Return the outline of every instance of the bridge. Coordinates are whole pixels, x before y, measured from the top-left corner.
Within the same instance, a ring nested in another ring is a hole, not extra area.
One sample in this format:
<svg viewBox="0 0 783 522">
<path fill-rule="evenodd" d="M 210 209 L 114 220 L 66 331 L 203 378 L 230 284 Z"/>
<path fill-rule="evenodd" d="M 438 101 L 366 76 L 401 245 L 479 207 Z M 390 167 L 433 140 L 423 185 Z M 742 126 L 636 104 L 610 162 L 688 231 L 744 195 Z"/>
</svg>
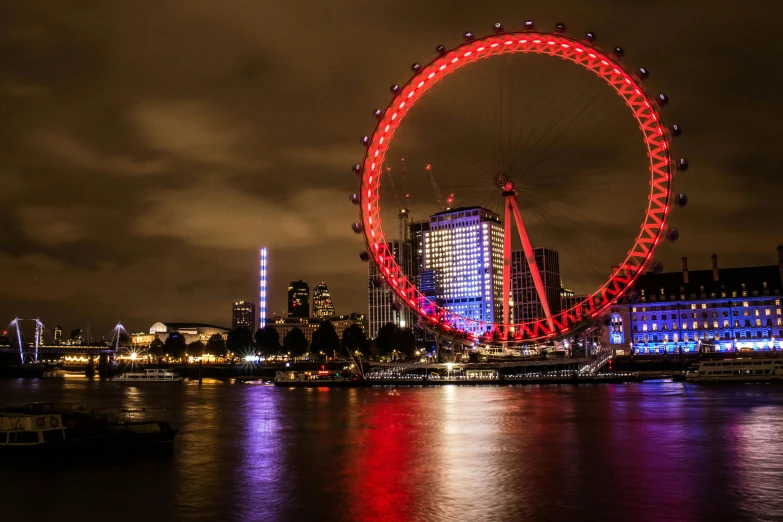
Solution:
<svg viewBox="0 0 783 522">
<path fill-rule="evenodd" d="M 121 323 L 117 324 L 112 331 L 112 340 L 110 345 L 53 344 L 49 345 L 44 344 L 44 337 L 45 327 L 39 319 L 21 319 L 17 316 L 8 326 L 3 341 L 0 341 L 0 353 L 11 353 L 18 354 L 21 363 L 37 363 L 40 355 L 69 356 L 100 355 L 105 354 L 109 355 L 118 353 L 120 346 L 120 339 L 124 333 L 127 337 L 127 332 Z M 34 323 L 32 341 L 25 337 L 23 323 Z"/>
</svg>

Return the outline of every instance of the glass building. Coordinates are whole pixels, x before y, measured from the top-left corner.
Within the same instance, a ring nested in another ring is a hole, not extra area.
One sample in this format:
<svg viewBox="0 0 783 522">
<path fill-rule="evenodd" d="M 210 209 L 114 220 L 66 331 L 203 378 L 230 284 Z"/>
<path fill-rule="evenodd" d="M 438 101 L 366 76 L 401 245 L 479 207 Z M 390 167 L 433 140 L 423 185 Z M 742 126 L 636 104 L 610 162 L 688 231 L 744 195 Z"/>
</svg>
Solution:
<svg viewBox="0 0 783 522">
<path fill-rule="evenodd" d="M 299 280 L 290 283 L 288 289 L 288 316 L 295 318 L 310 318 L 310 306 L 309 299 L 310 291 L 309 286 L 306 282 Z"/>
<path fill-rule="evenodd" d="M 422 270 L 434 272 L 434 285 L 437 302 L 444 308 L 458 315 L 473 320 L 469 322 L 460 320 L 453 326 L 478 334 L 489 332 L 493 323 L 502 322 L 503 298 L 503 226 L 499 216 L 493 212 L 480 207 L 462 207 L 431 215 L 429 230 L 423 231 Z M 424 285 L 432 289 L 433 285 L 431 280 Z"/>
<path fill-rule="evenodd" d="M 319 284 L 313 289 L 313 313 L 315 318 L 328 318 L 335 315 L 335 309 L 327 286 L 324 281 Z"/>
<path fill-rule="evenodd" d="M 369 301 L 368 326 L 367 336 L 371 339 L 376 338 L 381 327 L 388 323 L 392 323 L 402 328 L 410 327 L 412 323 L 413 313 L 407 306 L 397 304 L 394 293 L 380 276 L 376 263 L 369 263 L 368 286 Z M 402 243 L 396 239 L 387 243 L 389 250 L 399 264 L 401 248 L 406 248 L 404 259 L 411 260 L 410 249 L 410 243 Z"/>
<path fill-rule="evenodd" d="M 512 251 L 511 288 L 513 303 L 513 315 L 516 322 L 526 322 L 541 319 L 545 317 L 541 301 L 535 286 L 529 264 L 523 250 Z M 553 249 L 545 248 L 533 248 L 535 261 L 542 279 L 544 290 L 551 314 L 555 315 L 561 311 L 561 278 L 559 264 L 559 253 Z"/>
</svg>

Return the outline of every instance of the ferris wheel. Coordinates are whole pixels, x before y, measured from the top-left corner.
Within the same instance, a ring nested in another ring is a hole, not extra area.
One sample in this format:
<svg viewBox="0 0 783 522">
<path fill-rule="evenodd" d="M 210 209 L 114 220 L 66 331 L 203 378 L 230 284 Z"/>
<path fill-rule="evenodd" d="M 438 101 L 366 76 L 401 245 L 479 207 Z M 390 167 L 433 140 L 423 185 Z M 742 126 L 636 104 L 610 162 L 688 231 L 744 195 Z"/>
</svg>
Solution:
<svg viewBox="0 0 783 522">
<path fill-rule="evenodd" d="M 462 44 L 450 50 L 438 45 L 436 58 L 427 65 L 412 64 L 413 75 L 405 85 L 393 85 L 390 105 L 373 113 L 377 121 L 373 133 L 360 139 L 366 151 L 363 162 L 352 167 L 361 185 L 350 201 L 360 207 L 360 217 L 352 229 L 365 237 L 366 248 L 361 259 L 375 263 L 377 274 L 403 304 L 415 312 L 426 327 L 471 340 L 537 341 L 559 337 L 588 322 L 632 290 L 633 283 L 646 268 L 660 269 L 653 255 L 662 240 L 677 241 L 679 232 L 667 225 L 672 206 L 685 206 L 688 196 L 672 192 L 674 175 L 689 168 L 686 158 L 673 160 L 669 142 L 682 133 L 679 125 L 665 126 L 661 112 L 668 102 L 666 94 L 649 95 L 644 84 L 650 74 L 645 67 L 631 72 L 623 63 L 624 49 L 600 50 L 591 31 L 580 40 L 566 35 L 564 24 L 557 24 L 554 31 L 538 31 L 529 20 L 522 31 L 509 32 L 496 23 L 493 34 L 481 38 L 467 31 Z M 413 198 L 423 202 L 413 208 L 428 229 L 418 247 L 426 253 L 412 269 L 415 251 L 395 246 L 406 242 Z M 566 284 L 581 285 L 581 290 L 565 298 L 557 288 Z M 557 269 L 558 256 L 571 271 L 571 281 Z M 534 302 L 536 313 L 520 307 L 521 301 Z M 517 289 L 523 272 L 527 282 L 526 294 Z M 400 220 L 399 229 L 383 225 L 396 217 Z M 436 291 L 421 276 L 425 273 L 435 281 Z M 423 194 L 431 186 L 432 198 Z"/>
</svg>

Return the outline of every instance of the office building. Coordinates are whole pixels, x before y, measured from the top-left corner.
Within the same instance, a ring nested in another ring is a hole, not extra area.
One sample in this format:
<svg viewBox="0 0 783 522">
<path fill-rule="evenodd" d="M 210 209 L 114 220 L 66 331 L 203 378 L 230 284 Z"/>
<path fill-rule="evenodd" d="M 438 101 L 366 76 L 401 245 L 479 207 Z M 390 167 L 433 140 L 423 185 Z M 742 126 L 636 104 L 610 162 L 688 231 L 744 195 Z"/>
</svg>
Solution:
<svg viewBox="0 0 783 522">
<path fill-rule="evenodd" d="M 241 301 L 233 304 L 232 311 L 232 329 L 243 328 L 250 330 L 253 333 L 255 333 L 255 317 L 256 319 L 255 303 L 249 302 Z"/>
<path fill-rule="evenodd" d="M 783 349 L 783 340 L 779 337 L 783 331 L 783 317 L 781 311 L 783 260 L 783 247 L 778 247 L 778 265 L 719 269 L 717 255 L 712 255 L 712 269 L 689 270 L 687 258 L 683 258 L 682 271 L 656 274 L 648 273 L 640 275 L 624 302 L 615 304 L 610 308 L 604 342 L 615 347 L 641 354 L 705 351 L 723 352 L 732 351 L 762 351 Z"/>
<path fill-rule="evenodd" d="M 502 322 L 503 306 L 503 227 L 499 215 L 480 207 L 463 207 L 437 213 L 430 217 L 429 230 L 423 231 L 422 271 L 434 271 L 435 298 L 442 307 L 471 321 L 457 320 L 454 326 L 477 334 L 484 334 L 490 331 L 493 323 Z M 430 281 L 425 286 L 433 286 Z"/>
<path fill-rule="evenodd" d="M 514 305 L 513 314 L 516 322 L 521 323 L 546 318 L 539 295 L 534 283 L 533 275 L 523 250 L 516 250 L 511 252 L 511 289 Z M 541 277 L 547 302 L 552 315 L 558 314 L 561 310 L 561 281 L 559 263 L 559 253 L 553 249 L 545 248 L 534 248 L 533 252 L 535 261 Z"/>
<path fill-rule="evenodd" d="M 423 262 L 423 245 L 424 233 L 430 229 L 430 221 L 421 221 L 419 222 L 414 222 L 409 225 L 409 237 L 411 256 L 410 277 L 412 282 L 416 281 L 420 271 L 422 270 Z"/>
<path fill-rule="evenodd" d="M 299 280 L 290 283 L 288 289 L 288 316 L 294 318 L 301 318 L 306 319 L 310 317 L 310 305 L 309 300 L 310 290 L 309 286 L 306 282 Z"/>
<path fill-rule="evenodd" d="M 61 326 L 55 326 L 53 330 L 53 344 L 56 345 L 61 345 L 63 342 L 63 331 Z"/>
<path fill-rule="evenodd" d="M 375 263 L 369 263 L 369 276 L 368 280 L 369 300 L 368 326 L 367 335 L 370 339 L 375 339 L 381 327 L 388 323 L 392 323 L 400 327 L 405 328 L 412 326 L 413 313 L 408 307 L 398 303 L 392 290 L 380 276 Z M 400 253 L 405 251 L 404 259 L 411 260 L 410 243 L 405 244 L 396 240 L 386 243 L 396 262 L 400 263 Z"/>
<path fill-rule="evenodd" d="M 316 285 L 313 291 L 313 316 L 316 318 L 328 318 L 335 315 L 335 309 L 327 286 L 324 281 L 317 285 Z"/>
</svg>

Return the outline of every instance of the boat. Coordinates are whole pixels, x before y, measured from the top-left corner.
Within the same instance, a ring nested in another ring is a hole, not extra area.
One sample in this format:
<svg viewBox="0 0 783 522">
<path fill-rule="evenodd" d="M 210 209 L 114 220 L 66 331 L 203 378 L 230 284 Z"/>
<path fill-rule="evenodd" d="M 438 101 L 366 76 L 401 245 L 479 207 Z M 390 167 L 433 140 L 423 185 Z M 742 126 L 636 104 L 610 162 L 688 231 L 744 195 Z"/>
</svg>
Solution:
<svg viewBox="0 0 783 522">
<path fill-rule="evenodd" d="M 140 408 L 142 409 L 113 409 L 93 410 L 92 415 L 104 431 L 106 436 L 106 443 L 111 446 L 148 446 L 171 447 L 178 430 L 171 427 L 166 410 Z"/>
<path fill-rule="evenodd" d="M 60 414 L 56 411 L 51 403 L 30 403 L 21 408 L 9 408 L 4 412 L 0 412 L 0 454 L 1 458 L 48 456 L 58 454 L 66 443 L 66 431 Z"/>
<path fill-rule="evenodd" d="M 315 371 L 277 371 L 275 377 L 274 382 L 274 386 L 302 387 L 334 387 L 357 386 L 366 385 L 368 382 L 361 378 L 356 374 L 346 370 L 340 371 L 322 369 Z"/>
<path fill-rule="evenodd" d="M 713 383 L 734 382 L 747 383 L 756 382 L 761 383 L 783 381 L 783 359 L 777 358 L 740 358 L 734 359 L 707 361 L 696 364 L 692 370 L 686 373 L 685 378 L 686 382 L 696 382 Z"/>
<path fill-rule="evenodd" d="M 127 372 L 119 374 L 112 378 L 113 381 L 122 382 L 178 382 L 184 380 L 178 373 L 163 369 L 145 369 L 144 372 Z"/>
</svg>

